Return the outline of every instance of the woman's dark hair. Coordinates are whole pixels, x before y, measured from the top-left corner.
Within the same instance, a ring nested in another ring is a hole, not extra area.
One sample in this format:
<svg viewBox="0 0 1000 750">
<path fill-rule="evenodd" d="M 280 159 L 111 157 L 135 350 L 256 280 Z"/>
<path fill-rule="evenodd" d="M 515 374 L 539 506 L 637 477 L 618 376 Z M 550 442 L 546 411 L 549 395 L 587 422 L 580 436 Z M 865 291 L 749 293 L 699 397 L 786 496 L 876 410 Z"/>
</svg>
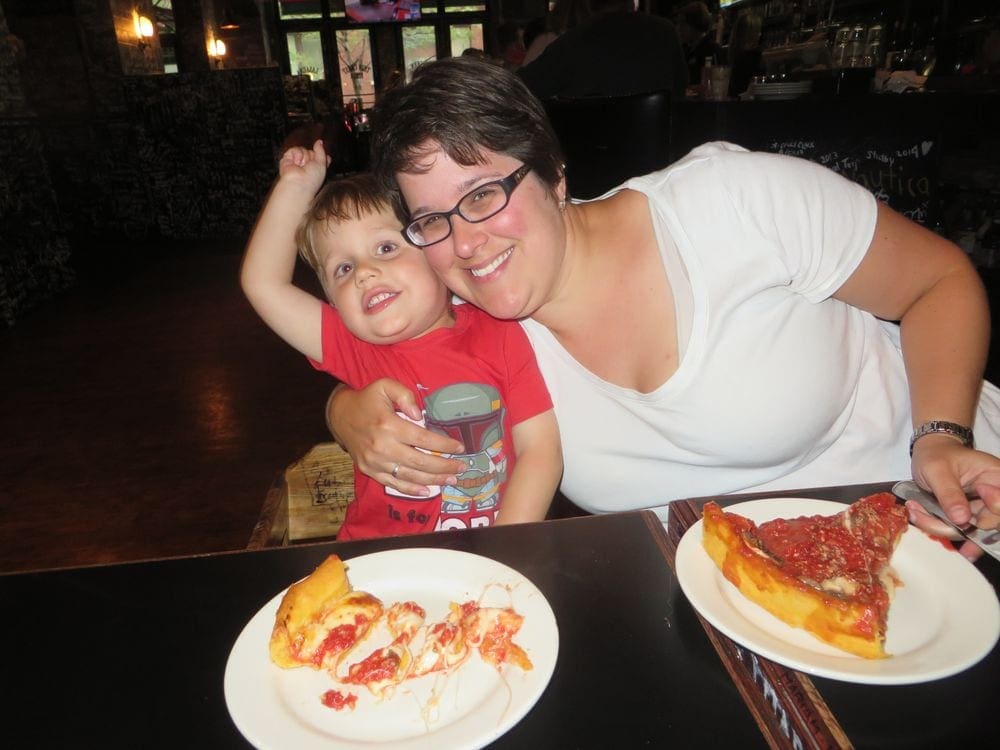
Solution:
<svg viewBox="0 0 1000 750">
<path fill-rule="evenodd" d="M 396 190 L 395 177 L 396 173 L 418 173 L 418 161 L 430 150 L 439 146 L 457 163 L 466 166 L 484 163 L 484 150 L 508 155 L 530 166 L 540 180 L 553 188 L 563 176 L 563 154 L 542 105 L 517 76 L 493 63 L 471 57 L 453 57 L 424 63 L 414 71 L 412 82 L 386 93 L 376 106 L 373 115 L 371 168 L 390 194 L 395 193 L 398 213 L 404 218 L 407 213 Z"/>
</svg>

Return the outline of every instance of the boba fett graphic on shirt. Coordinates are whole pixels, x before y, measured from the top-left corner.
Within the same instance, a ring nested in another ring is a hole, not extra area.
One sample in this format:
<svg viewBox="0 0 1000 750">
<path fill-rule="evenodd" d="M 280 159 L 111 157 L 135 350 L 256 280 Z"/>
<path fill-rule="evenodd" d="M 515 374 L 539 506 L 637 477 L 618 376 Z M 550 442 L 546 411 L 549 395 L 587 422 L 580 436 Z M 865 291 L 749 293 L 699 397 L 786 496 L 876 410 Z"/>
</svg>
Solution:
<svg viewBox="0 0 1000 750">
<path fill-rule="evenodd" d="M 437 529 L 458 528 L 492 524 L 500 505 L 500 490 L 507 477 L 508 463 L 503 424 L 505 411 L 497 388 L 481 383 L 464 382 L 448 385 L 423 395 L 423 424 L 427 429 L 462 442 L 467 452 L 450 456 L 465 461 L 467 468 L 457 478 L 457 484 L 453 486 L 431 487 L 432 497 L 404 496 L 411 500 L 435 500 L 440 496 L 441 514 Z M 403 496 L 391 487 L 385 487 L 388 495 Z M 476 515 L 477 519 L 461 517 Z"/>
</svg>

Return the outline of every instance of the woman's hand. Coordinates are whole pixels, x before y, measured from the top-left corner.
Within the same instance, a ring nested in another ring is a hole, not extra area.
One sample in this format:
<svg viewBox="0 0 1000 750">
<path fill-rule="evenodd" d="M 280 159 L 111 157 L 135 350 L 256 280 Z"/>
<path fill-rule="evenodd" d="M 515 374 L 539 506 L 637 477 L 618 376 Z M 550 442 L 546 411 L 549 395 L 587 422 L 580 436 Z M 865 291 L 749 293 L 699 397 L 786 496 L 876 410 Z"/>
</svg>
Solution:
<svg viewBox="0 0 1000 750">
<path fill-rule="evenodd" d="M 356 391 L 342 385 L 335 389 L 328 400 L 326 412 L 327 424 L 334 437 L 351 456 L 361 472 L 384 485 L 391 487 L 405 494 L 427 496 L 431 485 L 455 485 L 458 474 L 466 468 L 462 460 L 445 458 L 434 453 L 459 454 L 465 451 L 460 442 L 432 432 L 415 424 L 422 416 L 414 396 L 405 386 L 391 379 L 380 379 L 363 389 Z"/>
<path fill-rule="evenodd" d="M 934 494 L 942 508 L 951 520 L 959 526 L 971 524 L 984 529 L 994 529 L 1000 527 L 1000 459 L 990 454 L 965 447 L 952 438 L 942 435 L 926 435 L 915 443 L 912 461 L 913 479 L 921 486 Z M 951 537 L 954 533 L 950 527 L 925 512 L 911 501 L 907 504 L 911 521 L 924 531 L 940 536 Z M 960 552 L 971 560 L 977 559 L 983 552 L 971 542 L 967 541 L 960 546 Z"/>
</svg>

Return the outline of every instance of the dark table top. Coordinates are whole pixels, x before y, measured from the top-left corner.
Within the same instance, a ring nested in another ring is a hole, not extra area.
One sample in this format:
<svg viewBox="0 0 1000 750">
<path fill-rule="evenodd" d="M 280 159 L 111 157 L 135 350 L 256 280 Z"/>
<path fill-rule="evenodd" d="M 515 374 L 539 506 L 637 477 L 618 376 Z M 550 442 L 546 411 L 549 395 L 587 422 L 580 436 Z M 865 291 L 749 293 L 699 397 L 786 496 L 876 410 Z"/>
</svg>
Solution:
<svg viewBox="0 0 1000 750">
<path fill-rule="evenodd" d="M 542 591 L 554 611 L 560 634 L 559 657 L 550 683 L 534 708 L 493 746 L 506 748 L 715 747 L 766 748 L 764 738 L 679 588 L 665 557 L 666 535 L 653 513 L 637 512 L 411 537 L 310 545 L 128 564 L 0 576 L 0 596 L 5 614 L 0 620 L 0 639 L 8 644 L 3 666 L 5 731 L 33 747 L 170 748 L 247 747 L 228 714 L 223 693 L 223 678 L 230 649 L 248 620 L 274 595 L 310 571 L 332 551 L 345 559 L 387 549 L 434 546 L 485 555 L 520 571 Z"/>
<path fill-rule="evenodd" d="M 553 679 L 533 709 L 493 746 L 498 748 L 767 747 L 751 698 L 725 667 L 712 643 L 733 643 L 704 625 L 681 592 L 670 564 L 678 523 L 668 536 L 652 512 L 636 512 L 557 520 L 543 523 L 344 543 L 324 543 L 127 564 L 0 576 L 0 638 L 7 644 L 3 667 L 5 731 L 30 747 L 173 748 L 243 748 L 248 746 L 229 717 L 223 693 L 223 678 L 230 649 L 246 623 L 271 598 L 334 552 L 345 558 L 403 547 L 441 547 L 487 556 L 520 571 L 542 591 L 554 611 L 561 638 Z M 995 716 L 1000 703 L 1000 646 L 982 661 L 959 675 L 925 684 L 902 686 L 861 685 L 779 671 L 767 673 L 773 682 L 789 676 L 818 693 L 852 745 L 859 748 L 935 748 L 970 743 L 988 747 L 995 737 Z M 889 485 L 869 485 L 766 493 L 849 501 Z M 995 587 L 1000 589 L 1000 565 L 987 558 L 976 565 Z M 775 696 L 766 694 L 758 709 L 776 706 Z M 760 496 L 726 496 L 724 504 Z"/>
</svg>

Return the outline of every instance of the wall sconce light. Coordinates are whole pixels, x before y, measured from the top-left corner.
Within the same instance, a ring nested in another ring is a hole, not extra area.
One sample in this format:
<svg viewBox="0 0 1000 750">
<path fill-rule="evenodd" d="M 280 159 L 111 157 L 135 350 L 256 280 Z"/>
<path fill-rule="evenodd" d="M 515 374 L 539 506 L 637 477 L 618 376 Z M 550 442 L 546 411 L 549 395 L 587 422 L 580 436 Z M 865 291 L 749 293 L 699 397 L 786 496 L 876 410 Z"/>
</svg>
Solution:
<svg viewBox="0 0 1000 750">
<path fill-rule="evenodd" d="M 216 68 L 222 68 L 223 62 L 223 58 L 226 54 L 226 45 L 221 39 L 213 38 L 208 41 L 208 53 Z"/>
<path fill-rule="evenodd" d="M 154 29 L 152 21 L 147 17 L 139 14 L 137 10 L 133 10 L 133 22 L 135 31 L 140 47 L 144 49 L 149 45 L 148 39 L 152 38 L 154 34 Z"/>
<path fill-rule="evenodd" d="M 212 38 L 208 44 L 208 53 L 211 57 L 220 58 L 226 55 L 226 45 L 222 40 Z"/>
</svg>

